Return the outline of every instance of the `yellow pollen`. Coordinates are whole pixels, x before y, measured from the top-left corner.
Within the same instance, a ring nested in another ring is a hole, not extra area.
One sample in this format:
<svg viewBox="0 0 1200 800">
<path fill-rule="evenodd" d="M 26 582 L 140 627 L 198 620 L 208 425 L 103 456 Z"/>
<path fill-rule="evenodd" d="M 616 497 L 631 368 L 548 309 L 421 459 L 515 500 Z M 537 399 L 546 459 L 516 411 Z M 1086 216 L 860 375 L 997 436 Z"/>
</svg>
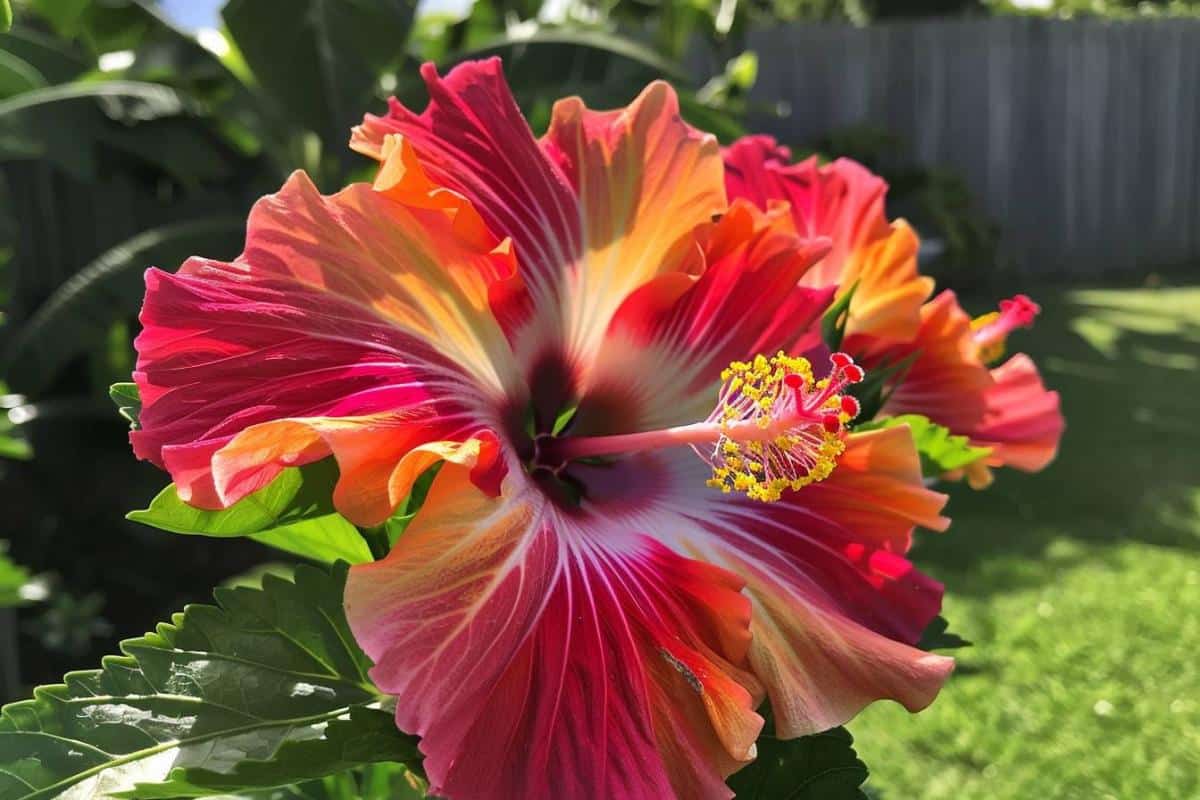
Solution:
<svg viewBox="0 0 1200 800">
<path fill-rule="evenodd" d="M 723 385 L 719 394 L 719 404 L 709 419 L 720 424 L 723 437 L 709 450 L 697 451 L 714 469 L 707 485 L 727 493 L 735 491 L 764 502 L 779 500 L 785 491 L 793 491 L 830 476 L 846 446 L 842 432 L 850 417 L 843 409 L 842 395 L 836 393 L 847 381 L 835 370 L 833 385 L 828 377 L 815 381 L 811 364 L 805 359 L 780 352 L 770 358 L 760 355 L 749 362 L 735 362 L 722 372 Z"/>
</svg>

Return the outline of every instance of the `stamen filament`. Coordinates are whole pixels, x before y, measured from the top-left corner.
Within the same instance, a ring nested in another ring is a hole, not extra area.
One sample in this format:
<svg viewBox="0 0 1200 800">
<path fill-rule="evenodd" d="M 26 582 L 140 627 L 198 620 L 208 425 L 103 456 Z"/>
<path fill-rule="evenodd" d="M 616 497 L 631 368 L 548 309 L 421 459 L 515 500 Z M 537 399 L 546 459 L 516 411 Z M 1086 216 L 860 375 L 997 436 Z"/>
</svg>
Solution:
<svg viewBox="0 0 1200 800">
<path fill-rule="evenodd" d="M 829 376 L 815 381 L 809 361 L 781 353 L 769 359 L 760 355 L 751 362 L 736 362 L 723 372 L 717 406 L 705 421 L 657 430 L 609 436 L 552 438 L 541 441 L 542 454 L 559 463 L 580 459 L 619 455 L 686 445 L 714 469 L 708 484 L 725 492 L 738 491 L 755 500 L 776 501 L 785 489 L 795 489 L 828 476 L 844 448 L 843 425 L 859 413 L 858 403 L 852 396 L 839 394 L 846 385 L 863 380 L 863 372 L 847 354 L 836 353 L 831 357 L 832 367 Z"/>
<path fill-rule="evenodd" d="M 751 421 L 738 422 L 725 427 L 717 422 L 705 421 L 676 427 L 628 434 L 584 437 L 572 437 L 554 440 L 554 444 L 545 446 L 556 457 L 569 460 L 619 455 L 678 446 L 694 446 L 715 443 L 724 436 L 744 441 L 756 440 L 766 441 L 780 434 L 772 428 L 763 428 Z"/>
</svg>

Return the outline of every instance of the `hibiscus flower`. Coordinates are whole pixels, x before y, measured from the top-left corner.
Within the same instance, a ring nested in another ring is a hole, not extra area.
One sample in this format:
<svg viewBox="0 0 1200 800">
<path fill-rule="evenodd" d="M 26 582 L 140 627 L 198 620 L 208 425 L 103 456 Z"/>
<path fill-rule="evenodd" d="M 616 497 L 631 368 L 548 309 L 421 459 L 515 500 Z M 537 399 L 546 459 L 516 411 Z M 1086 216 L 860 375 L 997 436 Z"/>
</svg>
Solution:
<svg viewBox="0 0 1200 800">
<path fill-rule="evenodd" d="M 839 297 L 851 292 L 843 346 L 869 369 L 895 370 L 881 415 L 921 414 L 989 452 L 964 470 L 971 485 L 982 488 L 991 482 L 990 466 L 1009 466 L 1033 473 L 1053 462 L 1064 427 L 1058 393 L 1047 390 L 1032 359 L 1020 353 L 995 368 L 988 367 L 1004 355 L 1006 337 L 1016 328 L 1031 325 L 1040 309 L 1022 294 L 1001 303 L 999 310 L 972 321 L 949 290 L 929 301 L 935 284 L 917 272 L 918 237 L 904 221 L 888 222 L 885 209 L 887 184 L 860 164 L 844 158 L 821 166 L 815 157 L 793 165 L 789 150 L 767 136 L 746 136 L 724 151 L 729 198 L 743 198 L 763 209 L 786 207 L 798 231 L 809 237 L 826 236 L 832 241 L 829 253 L 800 279 L 804 286 L 836 286 Z"/>
<path fill-rule="evenodd" d="M 422 508 L 385 559 L 351 569 L 344 603 L 353 634 L 375 664 L 370 677 L 396 699 L 397 726 L 420 737 L 432 793 L 451 798 L 729 798 L 723 778 L 754 758 L 763 698 L 769 698 L 779 736 L 796 737 L 840 725 L 873 700 L 891 698 L 916 711 L 933 701 L 953 661 L 911 647 L 940 607 L 941 587 L 903 559 L 914 525 L 942 530 L 944 496 L 925 488 L 907 429 L 852 432 L 857 405 L 845 392 L 863 371 L 844 353 L 815 366 L 797 354 L 810 351 L 835 289 L 803 282 L 830 247 L 827 240 L 798 233 L 788 212 L 728 201 L 717 141 L 681 122 L 676 96 L 665 83 L 651 84 L 624 110 L 597 112 L 570 98 L 557 104 L 546 136 L 535 139 L 503 80 L 498 60 L 464 63 L 443 78 L 426 65 L 430 104 L 420 115 L 397 103 L 355 130 L 351 146 L 381 162 L 376 180 L 324 197 L 301 172 L 252 209 L 244 253 L 230 263 L 191 258 L 174 274 L 149 271 L 135 378 L 144 399 L 135 451 L 170 472 L 184 501 L 206 508 L 226 507 L 273 480 L 283 468 L 333 457 L 340 472 L 333 503 L 360 527 L 384 523 L 424 471 L 441 462 Z"/>
</svg>

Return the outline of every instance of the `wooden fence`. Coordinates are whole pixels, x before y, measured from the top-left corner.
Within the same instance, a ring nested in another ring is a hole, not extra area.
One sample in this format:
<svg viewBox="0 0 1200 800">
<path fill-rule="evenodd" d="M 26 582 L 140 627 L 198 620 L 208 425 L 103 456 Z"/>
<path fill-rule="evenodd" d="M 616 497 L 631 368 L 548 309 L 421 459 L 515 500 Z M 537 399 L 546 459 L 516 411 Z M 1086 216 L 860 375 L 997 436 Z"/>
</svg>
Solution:
<svg viewBox="0 0 1200 800">
<path fill-rule="evenodd" d="M 791 106 L 788 117 L 759 119 L 759 127 L 789 142 L 808 142 L 836 129 L 866 123 L 900 135 L 917 164 L 949 166 L 963 174 L 981 206 L 1001 226 L 1003 254 L 1024 272 L 1082 279 L 1103 272 L 1139 273 L 1152 268 L 1200 263 L 1200 20 L 1179 19 L 1119 22 L 998 18 L 975 20 L 941 20 L 871 26 L 803 25 L 754 32 L 750 44 L 761 59 L 754 100 Z"/>
</svg>

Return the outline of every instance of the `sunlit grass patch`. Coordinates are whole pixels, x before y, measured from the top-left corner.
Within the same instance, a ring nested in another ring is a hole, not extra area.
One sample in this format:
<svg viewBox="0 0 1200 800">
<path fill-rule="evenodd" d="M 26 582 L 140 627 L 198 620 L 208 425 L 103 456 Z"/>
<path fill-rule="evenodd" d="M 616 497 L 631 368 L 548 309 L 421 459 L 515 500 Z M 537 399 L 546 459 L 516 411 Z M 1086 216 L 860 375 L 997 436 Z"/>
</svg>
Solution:
<svg viewBox="0 0 1200 800">
<path fill-rule="evenodd" d="M 880 798 L 988 798 L 1178 798 L 1200 796 L 1200 678 L 1194 655 L 1200 651 L 1200 445 L 1200 376 L 1195 367 L 1200 341 L 1200 288 L 1150 290 L 1092 290 L 1039 295 L 1045 312 L 1036 329 L 1012 343 L 1042 363 L 1048 384 L 1062 392 L 1068 428 L 1060 460 L 1040 476 L 1004 475 L 986 495 L 956 488 L 950 507 L 957 524 L 944 538 L 925 534 L 915 560 L 950 586 L 945 613 L 956 632 L 976 643 L 960 654 L 960 669 L 934 707 L 914 718 L 894 706 L 878 704 L 851 725 L 863 757 L 872 767 L 871 789 Z"/>
</svg>

